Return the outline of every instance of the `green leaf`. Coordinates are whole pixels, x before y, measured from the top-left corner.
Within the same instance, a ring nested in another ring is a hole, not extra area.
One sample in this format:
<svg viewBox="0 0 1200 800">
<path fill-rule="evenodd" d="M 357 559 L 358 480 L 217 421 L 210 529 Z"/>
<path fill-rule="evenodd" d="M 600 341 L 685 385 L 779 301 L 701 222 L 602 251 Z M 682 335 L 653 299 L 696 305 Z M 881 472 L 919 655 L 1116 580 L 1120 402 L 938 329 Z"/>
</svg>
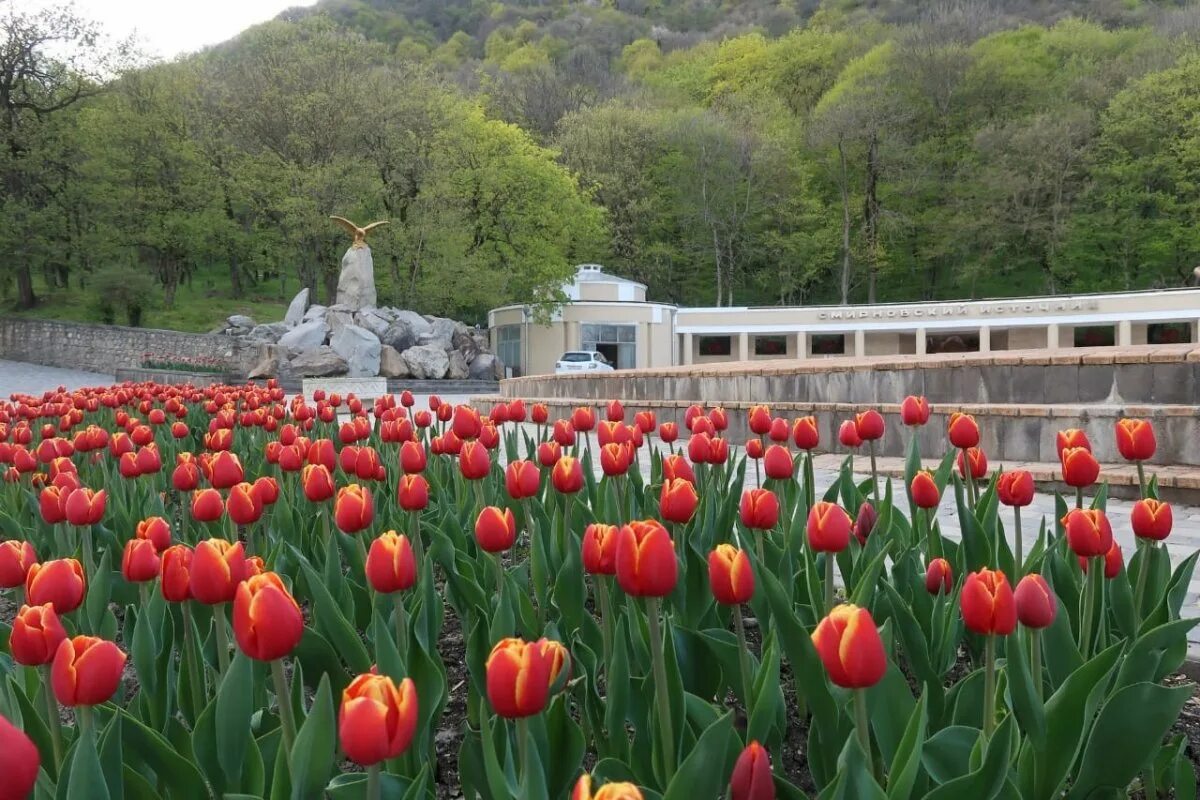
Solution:
<svg viewBox="0 0 1200 800">
<path fill-rule="evenodd" d="M 897 747 L 888 771 L 887 794 L 889 800 L 908 800 L 919 772 L 921 764 L 921 755 L 925 741 L 927 724 L 926 697 L 923 693 L 912 711 L 903 735 Z"/>
<path fill-rule="evenodd" d="M 1194 686 L 1182 686 L 1170 688 L 1148 683 L 1139 683 L 1119 689 L 1103 706 L 1089 736 L 1084 754 L 1067 800 L 1082 800 L 1091 796 L 1094 791 L 1106 788 L 1123 792 L 1138 773 L 1150 766 L 1164 736 L 1178 717 L 1184 705 L 1193 693 Z"/>
<path fill-rule="evenodd" d="M 922 764 L 933 780 L 940 784 L 944 784 L 968 773 L 971 753 L 980 736 L 980 730 L 972 727 L 953 725 L 940 730 L 927 740 L 921 755 Z"/>
<path fill-rule="evenodd" d="M 1010 769 L 1009 760 L 1013 744 L 1014 732 L 1014 718 L 1008 715 L 999 725 L 987 743 L 983 762 L 979 768 L 966 775 L 942 784 L 925 796 L 925 800 L 958 800 L 962 798 L 971 798 L 971 800 L 990 800 L 998 795 L 1004 786 Z"/>
<path fill-rule="evenodd" d="M 73 748 L 66 794 L 66 800 L 109 800 L 111 796 L 109 792 L 97 749 L 95 736 L 85 734 L 80 737 Z"/>
<path fill-rule="evenodd" d="M 1012 699 L 1013 709 L 1023 730 L 1030 738 L 1036 749 L 1044 748 L 1046 735 L 1046 723 L 1043 705 L 1038 698 L 1037 689 L 1034 684 L 1025 650 L 1025 644 L 1019 635 L 1008 636 L 1005 648 L 1006 657 L 1005 668 L 1009 692 Z M 1040 635 L 1038 631 L 1030 631 L 1031 635 Z"/>
<path fill-rule="evenodd" d="M 296 800 L 320 799 L 334 766 L 337 728 L 331 686 L 328 676 L 323 676 L 307 717 L 297 733 L 291 752 L 292 774 L 292 788 L 291 797 Z"/>
<path fill-rule="evenodd" d="M 230 787 L 240 786 L 247 757 L 251 736 L 250 722 L 254 711 L 253 702 L 253 666 L 250 659 L 238 648 L 220 684 L 215 702 L 215 725 L 217 758 Z"/>
<path fill-rule="evenodd" d="M 731 713 L 727 713 L 706 728 L 679 767 L 663 795 L 663 800 L 693 800 L 700 787 L 716 787 L 725 783 L 739 751 L 737 738 L 733 730 Z"/>
<path fill-rule="evenodd" d="M 123 710 L 122 736 L 131 759 L 137 759 L 144 763 L 166 787 L 168 796 L 174 800 L 200 800 L 207 797 L 204 780 L 200 772 L 192 762 L 180 755 L 167 739 Z"/>
<path fill-rule="evenodd" d="M 320 578 L 307 563 L 301 563 L 309 591 L 313 598 L 312 607 L 318 624 L 330 638 L 337 651 L 354 672 L 362 674 L 370 670 L 371 659 L 358 633 L 341 611 Z"/>
</svg>

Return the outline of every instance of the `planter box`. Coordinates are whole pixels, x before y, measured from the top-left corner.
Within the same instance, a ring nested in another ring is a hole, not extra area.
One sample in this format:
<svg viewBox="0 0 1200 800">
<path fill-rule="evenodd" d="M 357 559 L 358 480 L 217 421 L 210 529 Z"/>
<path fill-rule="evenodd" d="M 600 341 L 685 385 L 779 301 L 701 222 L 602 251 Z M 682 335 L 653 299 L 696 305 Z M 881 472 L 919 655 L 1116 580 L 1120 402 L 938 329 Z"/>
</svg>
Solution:
<svg viewBox="0 0 1200 800">
<path fill-rule="evenodd" d="M 119 383 L 128 381 L 137 382 L 152 381 L 163 384 L 191 384 L 197 386 L 205 386 L 215 384 L 240 383 L 241 379 L 237 376 L 229 373 L 197 372 L 146 368 L 120 368 L 115 371 L 115 380 Z"/>
</svg>

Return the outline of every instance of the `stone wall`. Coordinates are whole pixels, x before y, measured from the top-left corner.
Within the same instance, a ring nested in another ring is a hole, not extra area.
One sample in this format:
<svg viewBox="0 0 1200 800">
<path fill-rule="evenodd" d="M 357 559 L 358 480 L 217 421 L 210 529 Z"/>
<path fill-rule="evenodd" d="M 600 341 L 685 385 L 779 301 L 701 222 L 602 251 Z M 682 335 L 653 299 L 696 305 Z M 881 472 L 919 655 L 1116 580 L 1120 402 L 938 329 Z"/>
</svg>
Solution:
<svg viewBox="0 0 1200 800">
<path fill-rule="evenodd" d="M 163 330 L 87 324 L 28 318 L 0 317 L 0 358 L 10 360 L 114 374 L 117 369 L 139 369 L 145 353 L 164 359 L 210 357 L 224 360 L 232 373 L 245 375 L 255 351 L 234 337 Z"/>
</svg>

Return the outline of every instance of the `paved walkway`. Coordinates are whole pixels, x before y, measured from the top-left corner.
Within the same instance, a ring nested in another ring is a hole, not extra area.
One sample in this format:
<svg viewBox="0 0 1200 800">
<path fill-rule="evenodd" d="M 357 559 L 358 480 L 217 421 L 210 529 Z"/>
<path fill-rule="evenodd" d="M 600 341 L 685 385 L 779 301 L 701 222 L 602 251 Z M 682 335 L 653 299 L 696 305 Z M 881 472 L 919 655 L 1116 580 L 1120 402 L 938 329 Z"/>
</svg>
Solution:
<svg viewBox="0 0 1200 800">
<path fill-rule="evenodd" d="M 112 384 L 114 380 L 113 375 L 53 367 L 6 360 L 0 360 L 0 397 L 6 400 L 13 394 L 28 394 L 40 396 L 43 392 L 54 390 L 61 386 L 72 389 L 90 386 L 100 386 Z"/>
</svg>

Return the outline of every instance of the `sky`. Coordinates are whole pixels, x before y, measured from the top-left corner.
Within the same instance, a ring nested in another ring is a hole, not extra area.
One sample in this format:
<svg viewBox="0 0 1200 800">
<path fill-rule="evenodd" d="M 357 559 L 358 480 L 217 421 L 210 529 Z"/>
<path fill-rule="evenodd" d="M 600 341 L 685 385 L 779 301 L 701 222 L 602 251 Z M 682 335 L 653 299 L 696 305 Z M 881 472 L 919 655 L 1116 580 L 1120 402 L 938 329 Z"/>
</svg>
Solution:
<svg viewBox="0 0 1200 800">
<path fill-rule="evenodd" d="M 268 20 L 289 7 L 314 5 L 315 0 L 72 0 L 78 15 L 101 22 L 107 35 L 115 39 L 123 39 L 136 32 L 139 46 L 147 55 L 167 59 L 227 40 L 251 25 Z M 52 0 L 16 0 L 17 6 L 60 5 Z"/>
</svg>

